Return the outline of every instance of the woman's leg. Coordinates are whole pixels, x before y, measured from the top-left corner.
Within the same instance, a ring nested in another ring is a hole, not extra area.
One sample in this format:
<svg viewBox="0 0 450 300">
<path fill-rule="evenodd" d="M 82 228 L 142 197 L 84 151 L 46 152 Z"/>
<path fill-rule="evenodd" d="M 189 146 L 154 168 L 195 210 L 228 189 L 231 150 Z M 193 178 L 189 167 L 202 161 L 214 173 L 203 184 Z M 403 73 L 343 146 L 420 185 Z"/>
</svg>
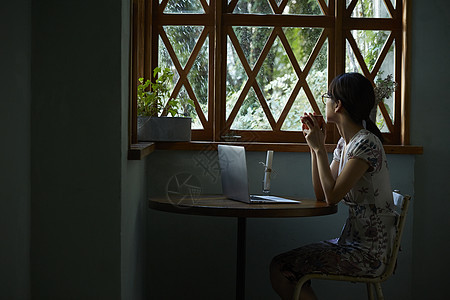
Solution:
<svg viewBox="0 0 450 300">
<path fill-rule="evenodd" d="M 299 279 L 305 274 L 316 273 L 339 274 L 341 267 L 339 263 L 344 257 L 343 252 L 347 253 L 347 255 L 353 257 L 354 253 L 354 248 L 349 249 L 349 251 L 344 251 L 342 245 L 337 245 L 335 241 L 325 241 L 317 243 L 309 244 L 278 255 L 272 259 L 270 270 L 270 277 L 273 288 L 280 296 L 284 300 L 291 300 L 295 285 Z M 305 284 L 302 288 L 300 295 L 300 299 L 304 300 L 311 299 L 317 299 L 312 289 L 309 284 Z"/>
<path fill-rule="evenodd" d="M 295 287 L 293 283 L 289 280 L 281 273 L 280 266 L 277 262 L 272 261 L 270 267 L 270 278 L 272 286 L 272 287 L 279 296 L 284 300 L 290 300 L 292 299 L 292 295 Z"/>
<path fill-rule="evenodd" d="M 295 283 L 293 283 L 281 273 L 281 266 L 276 262 L 272 260 L 270 267 L 270 277 L 271 283 L 273 288 L 280 297 L 284 300 L 292 300 L 293 293 L 295 288 Z M 300 300 L 316 300 L 317 298 L 314 292 L 310 286 L 303 285 L 300 295 Z"/>
</svg>

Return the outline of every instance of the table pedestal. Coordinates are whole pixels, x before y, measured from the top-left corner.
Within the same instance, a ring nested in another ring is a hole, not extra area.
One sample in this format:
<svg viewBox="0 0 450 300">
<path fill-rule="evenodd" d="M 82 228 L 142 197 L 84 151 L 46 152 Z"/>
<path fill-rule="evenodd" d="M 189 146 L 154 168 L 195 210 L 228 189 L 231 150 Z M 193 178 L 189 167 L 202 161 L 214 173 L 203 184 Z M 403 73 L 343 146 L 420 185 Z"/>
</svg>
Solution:
<svg viewBox="0 0 450 300">
<path fill-rule="evenodd" d="M 245 217 L 238 217 L 237 241 L 237 253 L 236 276 L 236 299 L 241 300 L 245 299 L 245 283 L 246 261 L 246 221 L 247 221 Z"/>
<path fill-rule="evenodd" d="M 301 203 L 293 204 L 280 203 L 262 204 L 249 204 L 230 200 L 222 195 L 199 195 L 196 199 L 187 197 L 182 199 L 176 203 L 167 198 L 154 198 L 149 200 L 149 207 L 157 210 L 175 213 L 197 215 L 213 216 L 232 217 L 237 217 L 238 224 L 237 233 L 237 251 L 236 274 L 236 299 L 241 300 L 245 299 L 246 249 L 246 223 L 248 217 L 257 218 L 275 218 L 319 216 L 333 214 L 337 212 L 337 206 L 333 205 L 329 205 L 325 202 L 317 201 L 314 199 L 294 199 L 301 200 Z"/>
</svg>

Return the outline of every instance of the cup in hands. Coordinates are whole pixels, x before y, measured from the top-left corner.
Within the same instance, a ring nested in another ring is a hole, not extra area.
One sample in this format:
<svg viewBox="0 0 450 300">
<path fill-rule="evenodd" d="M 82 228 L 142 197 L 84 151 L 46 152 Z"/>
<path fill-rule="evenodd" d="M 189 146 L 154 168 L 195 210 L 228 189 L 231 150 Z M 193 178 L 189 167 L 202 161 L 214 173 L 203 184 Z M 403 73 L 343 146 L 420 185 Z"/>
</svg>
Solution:
<svg viewBox="0 0 450 300">
<path fill-rule="evenodd" d="M 312 124 L 312 121 L 309 114 L 305 113 L 304 114 L 301 118 L 302 124 L 302 130 L 309 129 L 308 125 L 306 123 L 306 119 L 308 119 Z M 318 123 L 320 128 L 322 129 L 325 125 L 324 117 L 322 115 L 318 115 L 314 113 L 313 114 L 312 116 L 316 119 Z"/>
</svg>

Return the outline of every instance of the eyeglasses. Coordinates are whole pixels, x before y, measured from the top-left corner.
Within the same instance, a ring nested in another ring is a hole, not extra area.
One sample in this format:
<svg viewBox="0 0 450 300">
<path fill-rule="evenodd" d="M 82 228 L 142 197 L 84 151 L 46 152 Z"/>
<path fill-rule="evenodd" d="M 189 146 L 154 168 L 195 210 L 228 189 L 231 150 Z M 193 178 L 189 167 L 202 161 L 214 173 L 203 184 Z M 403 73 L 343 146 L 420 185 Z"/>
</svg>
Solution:
<svg viewBox="0 0 450 300">
<path fill-rule="evenodd" d="M 326 105 L 327 99 L 332 99 L 332 96 L 327 93 L 326 93 L 322 95 L 321 98 L 323 104 Z"/>
</svg>

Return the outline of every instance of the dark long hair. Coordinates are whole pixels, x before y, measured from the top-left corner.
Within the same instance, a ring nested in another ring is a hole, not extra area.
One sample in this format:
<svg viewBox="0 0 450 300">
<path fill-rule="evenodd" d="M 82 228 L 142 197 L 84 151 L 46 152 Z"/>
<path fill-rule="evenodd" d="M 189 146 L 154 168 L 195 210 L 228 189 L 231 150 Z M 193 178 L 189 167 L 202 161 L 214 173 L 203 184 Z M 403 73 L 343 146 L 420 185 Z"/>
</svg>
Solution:
<svg viewBox="0 0 450 300">
<path fill-rule="evenodd" d="M 369 117 L 371 111 L 374 107 L 375 103 L 375 96 L 373 87 L 370 81 L 362 75 L 358 73 L 344 73 L 334 78 L 330 85 L 328 94 L 335 100 L 341 100 L 344 107 L 349 114 L 352 120 L 358 124 L 362 124 L 364 120 L 366 123 L 366 129 L 370 131 L 378 137 L 383 142 L 383 138 L 381 132 L 374 122 Z"/>
</svg>

